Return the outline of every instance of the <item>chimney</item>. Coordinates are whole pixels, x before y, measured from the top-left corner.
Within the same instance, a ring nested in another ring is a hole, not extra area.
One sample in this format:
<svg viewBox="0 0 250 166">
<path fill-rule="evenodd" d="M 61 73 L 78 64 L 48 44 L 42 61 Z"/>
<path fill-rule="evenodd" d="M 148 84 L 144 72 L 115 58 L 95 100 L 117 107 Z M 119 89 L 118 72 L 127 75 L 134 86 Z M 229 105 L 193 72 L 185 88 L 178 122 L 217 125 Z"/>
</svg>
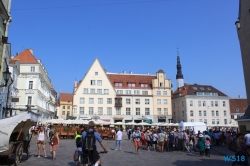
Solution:
<svg viewBox="0 0 250 166">
<path fill-rule="evenodd" d="M 77 82 L 75 80 L 74 84 L 74 88 L 78 87 L 77 86 Z"/>
<path fill-rule="evenodd" d="M 33 55 L 34 51 L 33 49 L 29 49 L 29 51 L 30 51 L 33 56 L 34 54 Z"/>
<path fill-rule="evenodd" d="M 149 73 L 146 74 L 149 75 Z"/>
<path fill-rule="evenodd" d="M 238 95 L 238 98 L 241 98 L 241 95 Z"/>
<path fill-rule="evenodd" d="M 126 70 L 125 71 L 124 69 L 123 74 L 126 74 Z"/>
<path fill-rule="evenodd" d="M 129 74 L 132 74 L 132 71 L 130 71 Z"/>
</svg>

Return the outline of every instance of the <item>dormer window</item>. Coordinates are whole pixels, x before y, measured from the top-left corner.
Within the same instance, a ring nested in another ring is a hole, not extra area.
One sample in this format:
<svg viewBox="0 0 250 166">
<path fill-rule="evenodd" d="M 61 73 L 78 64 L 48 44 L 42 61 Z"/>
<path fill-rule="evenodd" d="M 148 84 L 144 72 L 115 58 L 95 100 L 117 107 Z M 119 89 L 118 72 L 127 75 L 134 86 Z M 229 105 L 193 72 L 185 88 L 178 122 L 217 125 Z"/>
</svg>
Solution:
<svg viewBox="0 0 250 166">
<path fill-rule="evenodd" d="M 204 90 L 204 88 L 202 87 L 199 88 L 202 90 Z"/>
<path fill-rule="evenodd" d="M 135 83 L 128 83 L 128 87 L 135 87 Z"/>
<path fill-rule="evenodd" d="M 118 87 L 122 87 L 122 83 L 117 83 L 119 82 L 115 83 L 115 86 Z"/>
<path fill-rule="evenodd" d="M 141 87 L 148 87 L 148 84 L 141 84 Z"/>
</svg>

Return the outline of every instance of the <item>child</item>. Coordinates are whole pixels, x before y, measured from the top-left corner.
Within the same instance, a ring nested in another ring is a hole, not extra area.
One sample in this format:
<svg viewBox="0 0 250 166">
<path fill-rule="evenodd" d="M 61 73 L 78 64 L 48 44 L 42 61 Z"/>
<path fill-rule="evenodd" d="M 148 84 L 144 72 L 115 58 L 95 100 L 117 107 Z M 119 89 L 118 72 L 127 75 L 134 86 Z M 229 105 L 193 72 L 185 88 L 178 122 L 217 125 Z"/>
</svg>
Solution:
<svg viewBox="0 0 250 166">
<path fill-rule="evenodd" d="M 205 152 L 206 156 L 210 157 L 210 141 L 208 137 L 206 138 L 205 147 Z"/>
</svg>

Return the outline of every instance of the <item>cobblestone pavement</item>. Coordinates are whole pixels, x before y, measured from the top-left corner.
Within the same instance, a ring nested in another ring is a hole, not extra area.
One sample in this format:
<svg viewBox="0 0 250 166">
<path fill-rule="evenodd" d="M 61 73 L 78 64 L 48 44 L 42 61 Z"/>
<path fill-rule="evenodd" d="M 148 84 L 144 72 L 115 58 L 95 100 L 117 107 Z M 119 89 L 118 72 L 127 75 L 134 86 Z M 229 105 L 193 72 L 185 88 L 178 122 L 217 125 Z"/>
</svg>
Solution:
<svg viewBox="0 0 250 166">
<path fill-rule="evenodd" d="M 211 150 L 211 157 L 202 157 L 197 154 L 190 155 L 189 153 L 185 152 L 176 151 L 172 152 L 164 152 L 162 153 L 153 151 L 139 150 L 139 154 L 137 155 L 134 154 L 134 147 L 131 141 L 127 140 L 126 134 L 124 131 L 123 136 L 122 145 L 122 151 L 115 151 L 115 140 L 103 140 L 109 152 L 106 154 L 100 154 L 102 162 L 102 166 L 136 166 L 140 165 L 147 166 L 156 166 L 160 165 L 177 166 L 192 165 L 199 166 L 199 165 L 203 166 L 210 165 L 217 166 L 232 165 L 232 163 L 226 162 L 225 163 L 223 153 L 218 153 L 220 146 L 215 150 L 217 151 Z M 74 166 L 73 155 L 75 149 L 75 144 L 74 139 L 61 139 L 60 146 L 57 150 L 56 158 L 55 162 L 51 160 L 51 155 L 49 152 L 49 147 L 47 142 L 46 149 L 48 158 L 44 158 L 41 150 L 41 158 L 37 159 L 37 148 L 35 144 L 35 138 L 33 138 L 31 144 L 31 152 L 27 161 L 24 159 L 26 154 L 24 155 L 20 166 L 28 166 L 32 165 L 39 166 L 53 166 Z M 6 166 L 13 165 L 14 161 L 10 160 L 4 163 L 0 158 L 0 166 Z M 98 145 L 97 149 L 100 151 L 103 149 Z"/>
</svg>

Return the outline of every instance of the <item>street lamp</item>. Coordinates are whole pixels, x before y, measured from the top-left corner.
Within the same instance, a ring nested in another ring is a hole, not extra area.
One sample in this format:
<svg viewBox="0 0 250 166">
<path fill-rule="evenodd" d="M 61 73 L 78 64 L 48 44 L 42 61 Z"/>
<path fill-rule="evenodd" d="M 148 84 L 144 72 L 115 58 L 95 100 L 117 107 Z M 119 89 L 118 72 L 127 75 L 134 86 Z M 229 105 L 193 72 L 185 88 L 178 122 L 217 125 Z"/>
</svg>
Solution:
<svg viewBox="0 0 250 166">
<path fill-rule="evenodd" d="M 6 70 L 7 71 L 3 72 L 3 76 L 5 81 L 5 84 L 1 85 L 1 87 L 6 87 L 10 78 L 11 78 L 11 72 L 9 72 L 9 68 L 7 64 Z"/>
</svg>

